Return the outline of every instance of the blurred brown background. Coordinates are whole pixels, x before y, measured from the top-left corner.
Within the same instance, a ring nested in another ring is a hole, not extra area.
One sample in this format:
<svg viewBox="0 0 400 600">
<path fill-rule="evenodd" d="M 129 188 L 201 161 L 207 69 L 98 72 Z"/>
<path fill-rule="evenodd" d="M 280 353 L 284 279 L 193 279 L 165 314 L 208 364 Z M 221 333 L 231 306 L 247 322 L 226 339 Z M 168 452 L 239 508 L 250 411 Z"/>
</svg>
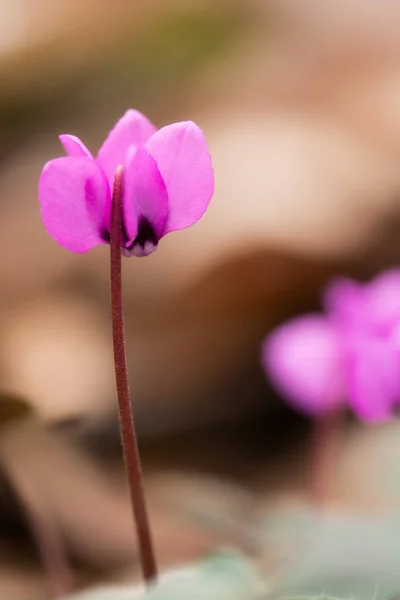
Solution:
<svg viewBox="0 0 400 600">
<path fill-rule="evenodd" d="M 45 161 L 62 154 L 57 135 L 64 132 L 79 135 L 94 152 L 128 106 L 141 110 L 157 125 L 191 118 L 205 130 L 216 170 L 216 194 L 205 217 L 193 228 L 163 239 L 158 252 L 143 260 L 124 261 L 125 304 L 132 396 L 142 445 L 158 553 L 164 565 L 202 555 L 223 539 L 244 541 L 239 514 L 250 520 L 266 498 L 296 488 L 303 476 L 297 465 L 305 424 L 285 408 L 269 389 L 259 364 L 259 344 L 267 332 L 287 316 L 318 306 L 319 287 L 333 274 L 346 273 L 363 278 L 398 262 L 400 171 L 400 2 L 292 0 L 169 0 L 90 0 L 59 3 L 48 0 L 2 0 L 0 4 L 0 364 L 1 390 L 22 395 L 39 412 L 37 419 L 4 428 L 2 461 L 42 490 L 42 500 L 54 514 L 76 568 L 80 584 L 104 578 L 129 578 L 135 568 L 129 509 L 121 473 L 108 314 L 108 249 L 99 247 L 83 257 L 67 253 L 47 235 L 41 223 L 37 199 L 38 176 Z M 40 569 L 8 475 L 2 485 L 0 525 L 4 530 L 4 551 L 0 543 L 0 596 L 19 600 L 30 587 L 32 600 L 46 598 Z M 212 526 L 204 523 L 204 514 L 213 516 Z"/>
</svg>

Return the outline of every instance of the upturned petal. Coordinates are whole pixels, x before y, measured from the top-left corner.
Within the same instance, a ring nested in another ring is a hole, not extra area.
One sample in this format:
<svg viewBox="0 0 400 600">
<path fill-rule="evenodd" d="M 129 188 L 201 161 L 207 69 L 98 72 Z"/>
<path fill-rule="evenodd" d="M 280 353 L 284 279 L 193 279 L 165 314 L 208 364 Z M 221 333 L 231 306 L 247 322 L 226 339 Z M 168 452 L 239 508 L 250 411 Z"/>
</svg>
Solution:
<svg viewBox="0 0 400 600">
<path fill-rule="evenodd" d="M 169 211 L 164 233 L 185 228 L 195 223 L 203 215 L 214 193 L 214 175 L 205 137 L 201 129 L 191 121 L 174 124 L 164 127 L 155 133 L 146 143 L 146 147 L 155 160 L 165 183 L 168 195 Z"/>
<path fill-rule="evenodd" d="M 364 339 L 360 338 L 358 346 L 355 350 L 348 369 L 348 395 L 350 404 L 360 419 L 367 421 L 380 421 L 388 419 L 392 416 L 394 407 L 400 402 L 400 354 L 398 348 L 387 340 L 378 338 L 374 339 Z"/>
<path fill-rule="evenodd" d="M 366 293 L 365 286 L 349 278 L 334 278 L 328 285 L 323 292 L 323 302 L 329 317 L 333 319 L 336 323 L 345 327 L 353 327 L 365 325 L 367 320 L 366 307 Z"/>
<path fill-rule="evenodd" d="M 400 321 L 400 269 L 392 269 L 376 277 L 367 287 L 367 308 L 370 319 L 380 334 L 386 334 Z"/>
<path fill-rule="evenodd" d="M 88 251 L 95 246 L 106 242 L 108 238 L 107 224 L 109 220 L 110 204 L 110 192 L 108 184 L 103 173 L 94 160 L 82 157 L 66 157 L 50 161 L 44 166 L 39 183 L 39 198 L 42 216 L 47 231 L 60 245 L 71 251 L 81 253 Z"/>
<path fill-rule="evenodd" d="M 84 157 L 93 158 L 92 154 L 78 137 L 72 135 L 66 134 L 61 134 L 59 138 L 67 153 L 71 157 Z"/>
<path fill-rule="evenodd" d="M 343 402 L 345 393 L 344 380 L 344 372 L 339 345 L 335 330 L 326 318 L 316 315 L 310 315 L 290 321 L 277 329 L 268 336 L 262 347 L 262 360 L 272 382 L 285 398 L 297 409 L 309 415 L 318 416 L 325 414 Z"/>
<path fill-rule="evenodd" d="M 129 148 L 137 148 L 145 144 L 149 137 L 156 131 L 156 127 L 143 115 L 138 111 L 130 109 L 122 117 L 111 131 L 99 151 L 97 159 L 98 163 L 103 168 L 111 186 L 113 182 L 115 171 L 118 165 L 125 165 L 128 155 Z"/>
<path fill-rule="evenodd" d="M 145 148 L 141 148 L 129 158 L 125 169 L 123 215 L 126 239 L 125 250 L 128 255 L 144 256 L 149 254 L 157 248 L 157 244 L 163 233 L 168 214 L 168 197 L 166 187 L 155 160 Z"/>
</svg>

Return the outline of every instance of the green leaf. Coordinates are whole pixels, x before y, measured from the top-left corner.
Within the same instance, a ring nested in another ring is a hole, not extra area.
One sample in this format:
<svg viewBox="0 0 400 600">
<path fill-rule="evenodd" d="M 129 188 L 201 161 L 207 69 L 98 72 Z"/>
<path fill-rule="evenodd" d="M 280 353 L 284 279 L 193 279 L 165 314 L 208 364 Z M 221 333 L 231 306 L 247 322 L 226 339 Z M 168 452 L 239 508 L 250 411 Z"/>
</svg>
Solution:
<svg viewBox="0 0 400 600">
<path fill-rule="evenodd" d="M 226 551 L 212 556 L 190 570 L 183 571 L 181 577 L 172 578 L 164 584 L 154 588 L 148 595 L 148 600 L 188 600 L 192 599 L 223 600 L 245 600 L 259 597 L 261 590 L 261 581 L 252 564 L 239 554 Z"/>
<path fill-rule="evenodd" d="M 355 600 L 381 600 L 399 597 L 400 587 L 400 518 L 396 516 L 384 519 L 366 518 L 337 513 L 309 512 L 297 515 L 279 516 L 268 530 L 274 529 L 274 539 L 276 544 L 279 537 L 281 550 L 287 546 L 286 551 L 290 557 L 279 586 L 273 596 L 282 600 L 318 597 L 337 597 Z M 279 534 L 279 524 L 284 523 Z"/>
<path fill-rule="evenodd" d="M 170 572 L 162 576 L 161 581 L 145 594 L 142 588 L 126 586 L 103 588 L 88 591 L 72 596 L 64 600 L 129 600 L 146 596 L 147 600 L 251 600 L 261 598 L 265 588 L 260 577 L 251 563 L 244 557 L 236 552 L 228 551 L 222 551 L 197 564 Z"/>
</svg>

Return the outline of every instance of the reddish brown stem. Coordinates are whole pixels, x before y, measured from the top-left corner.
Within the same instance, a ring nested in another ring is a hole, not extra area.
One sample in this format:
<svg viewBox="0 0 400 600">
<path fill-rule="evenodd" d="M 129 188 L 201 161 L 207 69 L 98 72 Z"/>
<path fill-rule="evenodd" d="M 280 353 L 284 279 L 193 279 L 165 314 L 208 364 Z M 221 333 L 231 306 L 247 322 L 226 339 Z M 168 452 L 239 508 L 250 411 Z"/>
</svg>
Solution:
<svg viewBox="0 0 400 600">
<path fill-rule="evenodd" d="M 120 431 L 123 449 L 125 465 L 129 486 L 138 543 L 139 554 L 143 576 L 146 583 L 153 582 L 157 576 L 157 569 L 153 547 L 144 493 L 142 472 L 129 390 L 125 343 L 122 296 L 121 255 L 122 220 L 123 184 L 123 169 L 120 165 L 116 170 L 113 189 L 110 242 L 111 249 L 110 260 L 111 310 L 116 388 L 118 404 Z"/>
<path fill-rule="evenodd" d="M 314 420 L 311 444 L 310 459 L 311 463 L 310 470 L 310 498 L 313 503 L 322 507 L 326 506 L 330 501 L 334 492 L 334 485 L 336 466 L 342 429 L 342 423 L 344 415 L 344 409 L 340 408 Z"/>
</svg>

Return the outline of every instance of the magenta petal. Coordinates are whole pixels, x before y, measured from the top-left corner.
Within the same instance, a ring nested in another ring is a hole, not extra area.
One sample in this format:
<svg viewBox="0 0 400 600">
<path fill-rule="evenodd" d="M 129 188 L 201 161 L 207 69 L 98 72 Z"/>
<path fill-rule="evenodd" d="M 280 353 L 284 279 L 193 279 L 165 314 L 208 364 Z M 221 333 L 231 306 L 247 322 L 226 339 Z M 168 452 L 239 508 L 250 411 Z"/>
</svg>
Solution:
<svg viewBox="0 0 400 600">
<path fill-rule="evenodd" d="M 392 269 L 376 277 L 367 287 L 367 302 L 368 312 L 371 320 L 379 332 L 383 334 L 388 333 L 393 326 L 400 321 L 400 269 Z"/>
<path fill-rule="evenodd" d="M 323 297 L 324 305 L 330 317 L 334 319 L 337 323 L 346 327 L 363 326 L 369 318 L 366 312 L 365 290 L 365 286 L 357 282 L 347 278 L 336 278 L 331 281 L 325 289 L 323 293 Z"/>
<path fill-rule="evenodd" d="M 111 131 L 99 151 L 97 159 L 98 162 L 105 172 L 110 183 L 112 185 L 116 168 L 120 165 L 125 165 L 128 154 L 128 150 L 132 147 L 136 148 L 145 144 L 148 139 L 156 130 L 155 126 L 143 115 L 139 112 L 131 109 L 126 112 Z"/>
<path fill-rule="evenodd" d="M 386 340 L 369 338 L 365 340 L 359 339 L 359 346 L 354 355 L 348 375 L 349 383 L 348 393 L 351 406 L 361 419 L 368 421 L 380 421 L 388 419 L 392 416 L 393 409 L 400 399 L 400 354 L 397 348 Z"/>
<path fill-rule="evenodd" d="M 317 315 L 310 315 L 290 321 L 277 329 L 264 341 L 262 352 L 262 360 L 272 382 L 285 398 L 297 409 L 307 414 L 315 416 L 322 415 L 342 403 L 344 399 L 344 371 L 339 346 L 335 332 L 328 320 Z"/>
<path fill-rule="evenodd" d="M 59 138 L 67 153 L 71 157 L 84 157 L 93 158 L 90 152 L 79 138 L 75 136 L 67 134 L 61 134 Z"/>
<path fill-rule="evenodd" d="M 214 175 L 205 137 L 201 129 L 192 122 L 182 122 L 167 126 L 159 130 L 148 140 L 146 147 L 156 161 L 166 186 L 169 200 L 169 213 L 164 233 L 185 228 L 193 224 L 203 215 L 214 193 Z"/>
<path fill-rule="evenodd" d="M 104 243 L 106 215 L 110 208 L 110 191 L 104 175 L 94 160 L 87 158 L 64 157 L 50 161 L 44 166 L 39 183 L 39 198 L 42 216 L 47 231 L 60 245 L 71 251 L 82 253 L 87 251 L 99 244 Z"/>
<path fill-rule="evenodd" d="M 145 255 L 154 250 L 163 233 L 168 213 L 168 197 L 165 185 L 154 158 L 142 147 L 129 159 L 125 172 L 124 211 L 124 223 L 128 242 L 127 247 L 131 246 L 135 239 L 139 236 L 137 251 L 133 254 Z"/>
</svg>

